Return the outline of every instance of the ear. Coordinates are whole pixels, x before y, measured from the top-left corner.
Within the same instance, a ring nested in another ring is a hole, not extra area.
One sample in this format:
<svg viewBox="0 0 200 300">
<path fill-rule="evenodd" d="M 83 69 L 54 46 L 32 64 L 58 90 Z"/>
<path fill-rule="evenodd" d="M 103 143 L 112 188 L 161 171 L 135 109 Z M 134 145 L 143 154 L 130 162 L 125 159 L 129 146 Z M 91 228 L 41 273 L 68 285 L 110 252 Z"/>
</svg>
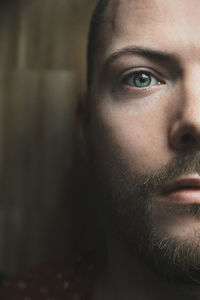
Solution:
<svg viewBox="0 0 200 300">
<path fill-rule="evenodd" d="M 76 109 L 76 128 L 77 134 L 78 146 L 81 157 L 85 160 L 87 160 L 87 133 L 89 110 L 88 98 L 88 94 L 86 92 L 79 95 L 79 98 Z"/>
</svg>

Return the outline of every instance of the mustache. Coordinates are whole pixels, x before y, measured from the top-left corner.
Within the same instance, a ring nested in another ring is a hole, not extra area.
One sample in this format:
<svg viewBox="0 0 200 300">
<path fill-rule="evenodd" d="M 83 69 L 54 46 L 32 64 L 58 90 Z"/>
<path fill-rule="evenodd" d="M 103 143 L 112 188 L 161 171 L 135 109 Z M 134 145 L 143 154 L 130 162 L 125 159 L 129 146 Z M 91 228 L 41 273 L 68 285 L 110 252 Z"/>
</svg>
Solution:
<svg viewBox="0 0 200 300">
<path fill-rule="evenodd" d="M 141 199 L 146 199 L 143 203 L 143 210 L 148 214 L 151 210 L 153 202 L 154 197 L 163 191 L 164 187 L 174 181 L 179 177 L 184 176 L 182 175 L 197 174 L 200 176 L 200 151 L 198 152 L 191 151 L 188 153 L 180 154 L 168 163 L 160 168 L 159 170 L 148 172 L 142 178 L 138 178 L 138 184 L 136 188 L 139 196 L 140 194 Z M 186 204 L 167 206 L 165 208 L 167 213 L 175 215 L 192 215 L 200 217 L 200 204 Z"/>
<path fill-rule="evenodd" d="M 151 213 L 151 212 L 155 197 L 161 193 L 165 187 L 173 181 L 177 180 L 177 178 L 184 175 L 197 174 L 200 176 L 200 152 L 195 151 L 191 151 L 188 153 L 180 154 L 175 157 L 168 163 L 162 166 L 161 168 L 154 171 L 150 170 L 145 172 L 145 174 L 140 174 L 136 173 L 129 177 L 128 178 L 129 174 L 125 173 L 123 174 L 124 182 L 126 187 L 125 192 L 118 184 L 118 192 L 115 201 L 117 200 L 118 204 L 118 210 L 122 216 L 127 216 L 135 218 L 135 211 L 137 210 L 139 215 L 147 215 Z M 165 205 L 165 209 L 166 213 L 170 215 L 192 215 L 200 218 L 200 204 L 195 203 L 193 204 L 181 204 Z M 126 201 L 124 201 L 124 195 L 127 195 Z M 133 202 L 133 196 L 137 200 Z M 127 205 L 124 205 L 125 202 Z"/>
<path fill-rule="evenodd" d="M 143 192 L 148 194 L 151 190 L 152 193 L 158 192 L 163 189 L 166 185 L 170 184 L 171 182 L 184 175 L 194 174 L 194 173 L 199 175 L 200 177 L 200 151 L 191 151 L 189 152 L 190 153 L 180 154 L 174 158 L 168 163 L 160 168 L 159 170 L 147 172 L 143 178 L 144 179 L 138 178 L 139 182 L 143 181 Z"/>
</svg>

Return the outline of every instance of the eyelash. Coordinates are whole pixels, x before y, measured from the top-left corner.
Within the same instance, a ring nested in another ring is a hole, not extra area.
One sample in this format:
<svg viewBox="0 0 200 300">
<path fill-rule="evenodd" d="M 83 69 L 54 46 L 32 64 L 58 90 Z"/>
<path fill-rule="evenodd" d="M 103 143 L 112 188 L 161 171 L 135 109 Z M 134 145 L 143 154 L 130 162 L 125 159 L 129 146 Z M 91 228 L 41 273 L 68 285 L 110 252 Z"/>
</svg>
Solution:
<svg viewBox="0 0 200 300">
<path fill-rule="evenodd" d="M 164 81 L 159 79 L 157 75 L 154 74 L 154 72 L 144 69 L 138 69 L 134 71 L 131 71 L 127 74 L 121 77 L 121 82 L 123 86 L 124 84 L 127 88 L 131 89 L 144 90 L 154 87 L 152 86 L 157 86 L 165 83 Z M 149 76 L 151 78 L 150 85 L 146 87 L 138 87 L 133 84 L 133 85 L 127 82 L 132 78 L 133 83 L 137 75 L 143 75 L 141 74 Z M 152 84 L 153 83 L 151 82 L 155 80 L 158 83 Z"/>
</svg>

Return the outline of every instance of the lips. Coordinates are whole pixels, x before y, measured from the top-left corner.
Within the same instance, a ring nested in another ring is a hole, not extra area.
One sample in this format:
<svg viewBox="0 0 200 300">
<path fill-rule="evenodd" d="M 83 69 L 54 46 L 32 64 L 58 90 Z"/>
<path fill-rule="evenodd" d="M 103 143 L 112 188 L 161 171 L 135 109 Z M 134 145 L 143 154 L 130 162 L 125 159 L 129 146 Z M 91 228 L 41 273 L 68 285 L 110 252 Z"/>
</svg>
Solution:
<svg viewBox="0 0 200 300">
<path fill-rule="evenodd" d="M 172 201 L 184 203 L 200 203 L 200 178 L 199 176 L 197 177 L 189 177 L 181 178 L 173 182 L 164 188 L 162 193 L 165 199 L 166 200 L 172 202 Z"/>
</svg>

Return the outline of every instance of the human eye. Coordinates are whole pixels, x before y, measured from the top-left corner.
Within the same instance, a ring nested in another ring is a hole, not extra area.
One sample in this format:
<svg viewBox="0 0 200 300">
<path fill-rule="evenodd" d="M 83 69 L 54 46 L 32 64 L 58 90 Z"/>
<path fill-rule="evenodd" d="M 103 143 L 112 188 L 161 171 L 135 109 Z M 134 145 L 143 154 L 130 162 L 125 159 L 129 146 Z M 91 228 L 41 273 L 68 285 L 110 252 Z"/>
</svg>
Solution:
<svg viewBox="0 0 200 300">
<path fill-rule="evenodd" d="M 131 71 L 126 74 L 122 77 L 122 84 L 125 85 L 130 88 L 139 89 L 145 89 L 150 88 L 154 86 L 161 85 L 159 84 L 165 83 L 160 79 L 157 77 L 159 76 L 149 71 L 143 70 L 134 70 L 136 71 Z"/>
</svg>

